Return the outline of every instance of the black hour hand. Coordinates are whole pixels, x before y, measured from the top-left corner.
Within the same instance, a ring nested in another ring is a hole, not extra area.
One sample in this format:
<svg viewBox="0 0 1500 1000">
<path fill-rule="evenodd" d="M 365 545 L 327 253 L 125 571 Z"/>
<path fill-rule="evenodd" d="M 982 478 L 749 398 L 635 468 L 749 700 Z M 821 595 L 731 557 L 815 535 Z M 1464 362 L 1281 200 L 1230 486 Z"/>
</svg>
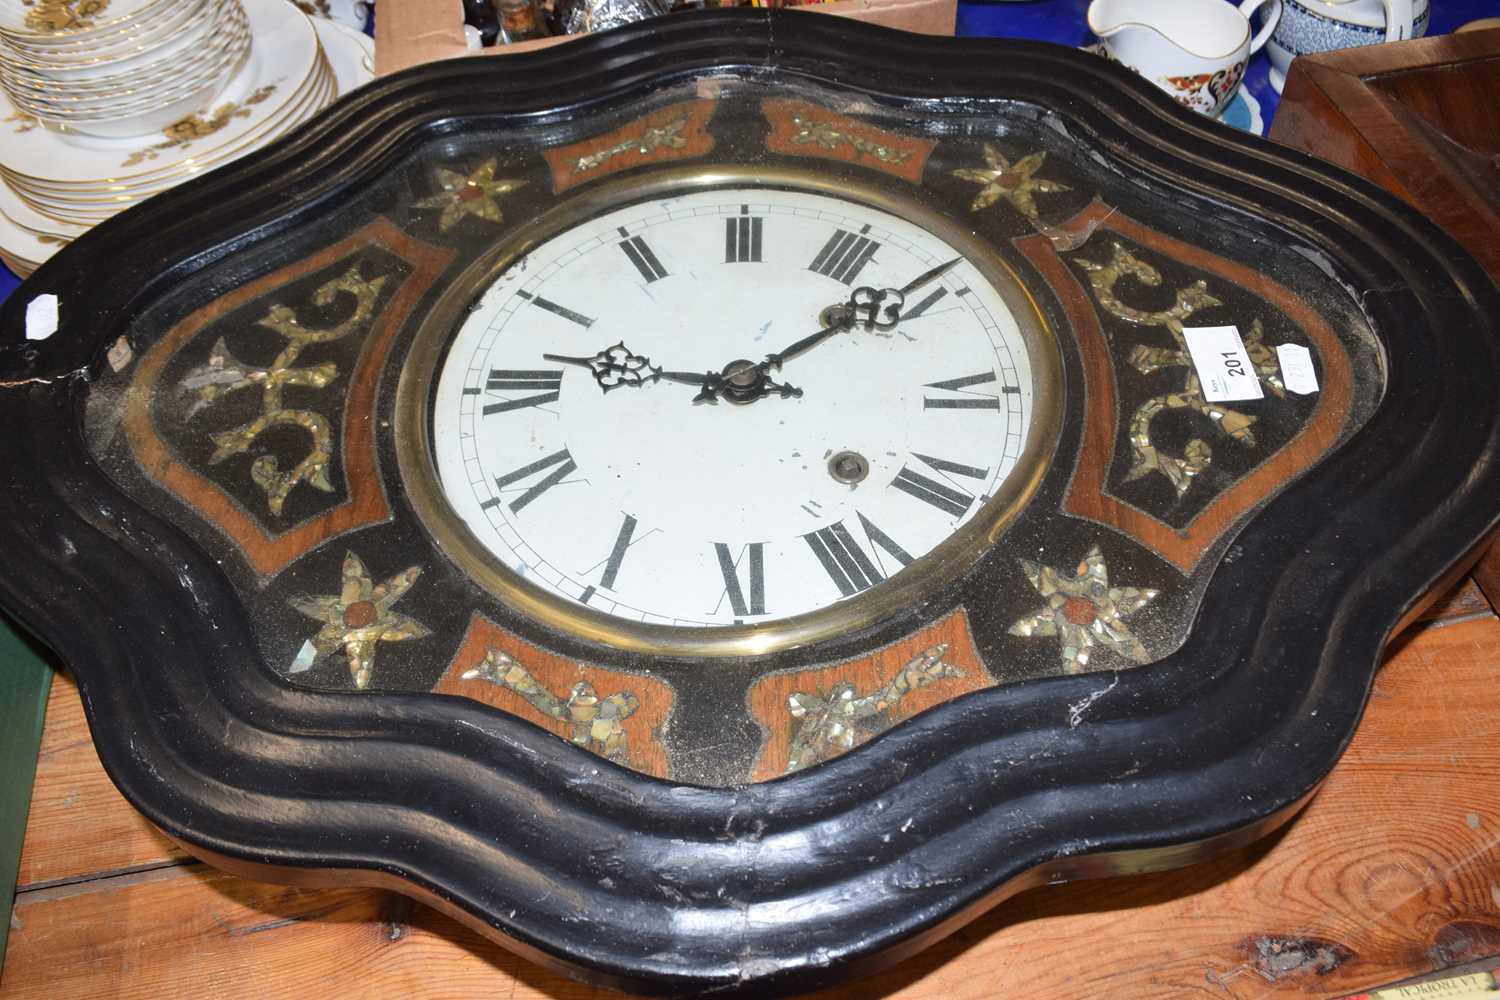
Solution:
<svg viewBox="0 0 1500 1000">
<path fill-rule="evenodd" d="M 548 353 L 542 356 L 547 360 L 588 368 L 603 392 L 607 393 L 623 386 L 638 387 L 659 381 L 667 381 L 701 387 L 693 403 L 717 403 L 720 398 L 736 403 L 748 403 L 769 395 L 788 397 L 801 396 L 801 389 L 772 381 L 762 368 L 749 361 L 734 361 L 722 371 L 701 373 L 666 370 L 652 363 L 648 357 L 633 353 L 622 342 L 585 357 L 562 356 Z"/>
<path fill-rule="evenodd" d="M 608 392 L 623 386 L 638 387 L 667 377 L 660 367 L 652 365 L 649 358 L 635 354 L 621 342 L 587 357 L 571 357 L 544 353 L 544 359 L 588 368 L 603 392 Z"/>
</svg>

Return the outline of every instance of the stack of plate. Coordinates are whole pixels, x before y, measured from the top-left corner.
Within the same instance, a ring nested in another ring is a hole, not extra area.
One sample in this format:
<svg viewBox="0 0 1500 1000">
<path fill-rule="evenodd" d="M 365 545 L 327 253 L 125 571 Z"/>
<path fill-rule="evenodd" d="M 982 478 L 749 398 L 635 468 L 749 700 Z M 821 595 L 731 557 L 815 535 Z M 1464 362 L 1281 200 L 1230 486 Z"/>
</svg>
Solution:
<svg viewBox="0 0 1500 1000">
<path fill-rule="evenodd" d="M 147 134 L 204 108 L 243 64 L 252 44 L 239 0 L 210 4 L 197 0 L 112 0 L 90 17 L 80 17 L 76 10 L 91 0 L 32 0 L 32 4 L 0 7 L 0 84 L 17 110 L 41 120 L 48 128 L 99 136 L 120 137 Z"/>
<path fill-rule="evenodd" d="M 106 4 L 129 4 L 131 10 L 159 4 L 215 9 L 214 18 L 242 16 L 249 50 L 218 95 L 201 109 L 176 118 L 147 136 L 103 137 L 48 123 L 24 109 L 9 95 L 9 78 L 21 75 L 13 64 L 0 67 L 7 84 L 0 95 L 0 260 L 23 277 L 86 229 L 147 197 L 274 141 L 341 95 L 373 78 L 373 50 L 369 38 L 334 22 L 308 17 L 284 0 L 105 0 Z M 35 0 L 35 6 L 78 9 L 101 0 Z M 201 48 L 225 49 L 233 39 L 215 35 L 200 42 Z M 0 62 L 8 61 L 4 45 L 0 45 Z"/>
</svg>

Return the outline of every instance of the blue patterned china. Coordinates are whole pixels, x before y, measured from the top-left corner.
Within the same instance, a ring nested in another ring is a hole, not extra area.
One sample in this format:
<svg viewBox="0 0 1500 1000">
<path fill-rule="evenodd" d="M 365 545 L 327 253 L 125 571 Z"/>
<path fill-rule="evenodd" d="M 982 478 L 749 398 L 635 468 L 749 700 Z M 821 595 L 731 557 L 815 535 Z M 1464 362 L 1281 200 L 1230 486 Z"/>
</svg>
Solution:
<svg viewBox="0 0 1500 1000">
<path fill-rule="evenodd" d="M 1429 0 L 1284 0 L 1284 12 L 1265 48 L 1272 64 L 1268 76 L 1277 93 L 1282 90 L 1290 63 L 1298 55 L 1421 37 L 1428 28 L 1431 11 Z"/>
</svg>

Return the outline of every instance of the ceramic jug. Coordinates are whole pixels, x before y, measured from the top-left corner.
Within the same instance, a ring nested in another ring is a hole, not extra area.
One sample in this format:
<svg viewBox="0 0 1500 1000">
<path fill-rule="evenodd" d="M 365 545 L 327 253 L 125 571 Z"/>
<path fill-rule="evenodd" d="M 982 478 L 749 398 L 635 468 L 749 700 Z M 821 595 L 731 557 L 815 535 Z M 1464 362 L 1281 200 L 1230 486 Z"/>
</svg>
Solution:
<svg viewBox="0 0 1500 1000">
<path fill-rule="evenodd" d="M 1269 74 L 1271 85 L 1279 93 L 1282 89 L 1291 61 L 1298 55 L 1424 36 L 1430 20 L 1430 0 L 1285 0 L 1285 11 L 1265 49 L 1272 65 Z"/>
<path fill-rule="evenodd" d="M 1088 10 L 1088 26 L 1101 41 L 1104 54 L 1152 81 L 1189 109 L 1216 116 L 1231 99 L 1244 74 L 1249 55 L 1262 47 L 1280 19 L 1282 0 L 1245 0 L 1237 7 L 1220 0 L 1093 0 Z M 1270 10 L 1260 30 L 1252 36 L 1250 17 L 1264 5 Z"/>
</svg>

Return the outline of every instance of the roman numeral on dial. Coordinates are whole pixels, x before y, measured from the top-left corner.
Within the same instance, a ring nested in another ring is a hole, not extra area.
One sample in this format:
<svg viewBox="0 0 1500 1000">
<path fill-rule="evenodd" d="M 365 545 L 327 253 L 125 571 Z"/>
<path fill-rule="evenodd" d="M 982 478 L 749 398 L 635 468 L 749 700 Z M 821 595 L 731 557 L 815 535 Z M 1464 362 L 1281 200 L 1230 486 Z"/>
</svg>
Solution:
<svg viewBox="0 0 1500 1000">
<path fill-rule="evenodd" d="M 872 546 L 873 558 L 859 545 L 851 531 L 840 522 L 802 536 L 825 571 L 844 597 L 859 593 L 884 580 L 887 575 L 878 563 L 878 553 L 873 553 L 874 545 L 882 548 L 903 567 L 914 561 L 912 557 L 860 512 L 858 518 Z"/>
<path fill-rule="evenodd" d="M 524 291 L 518 291 L 514 293 L 520 298 L 529 302 L 535 306 L 586 328 L 592 325 L 594 319 L 540 296 L 536 296 Z"/>
<path fill-rule="evenodd" d="M 957 394 L 953 396 L 924 396 L 924 409 L 986 409 L 999 411 L 999 397 L 977 392 L 970 392 L 969 387 L 994 383 L 997 378 L 992 371 L 926 384 L 924 387 L 950 391 Z"/>
<path fill-rule="evenodd" d="M 861 550 L 848 530 L 839 522 L 803 536 L 813 553 L 842 595 L 846 597 L 865 590 L 884 579 L 883 575 L 868 556 Z"/>
<path fill-rule="evenodd" d="M 631 544 L 638 520 L 626 513 L 600 577 L 599 586 L 611 590 L 616 589 L 616 581 L 622 564 Z M 587 604 L 596 592 L 597 588 L 591 584 L 585 587 L 579 598 L 581 602 Z"/>
<path fill-rule="evenodd" d="M 578 469 L 567 448 L 565 448 L 548 456 L 523 466 L 495 479 L 496 489 L 503 492 L 509 487 L 541 473 L 547 473 L 507 505 L 513 513 L 519 512 Z M 501 498 L 492 498 L 479 506 L 486 508 L 496 506 L 501 502 Z"/>
<path fill-rule="evenodd" d="M 946 513 L 959 517 L 965 514 L 976 498 L 970 493 L 952 484 L 949 475 L 958 475 L 982 481 L 988 480 L 989 470 L 943 459 L 912 453 L 915 457 L 937 472 L 944 474 L 944 481 L 933 479 L 904 465 L 890 485 Z"/>
<path fill-rule="evenodd" d="M 849 285 L 853 283 L 864 266 L 879 248 L 880 244 L 863 235 L 857 235 L 838 228 L 814 259 L 808 269 Z"/>
<path fill-rule="evenodd" d="M 748 216 L 748 207 L 742 207 L 742 215 L 725 219 L 725 263 L 762 262 L 762 238 L 763 218 Z"/>
<path fill-rule="evenodd" d="M 541 393 L 486 404 L 481 408 L 484 416 L 558 401 L 563 372 L 559 370 L 507 370 L 491 369 L 488 374 L 485 387 L 489 392 L 502 392 L 537 389 L 548 390 Z"/>
<path fill-rule="evenodd" d="M 765 601 L 763 543 L 757 542 L 748 544 L 741 549 L 739 566 L 726 543 L 713 543 L 725 588 L 723 596 L 728 598 L 734 614 L 741 618 L 747 615 L 765 615 Z M 747 578 L 743 586 L 740 574 L 741 565 L 745 570 Z"/>
<path fill-rule="evenodd" d="M 630 236 L 618 244 L 621 249 L 647 282 L 653 282 L 669 274 L 651 249 L 640 236 Z"/>
<path fill-rule="evenodd" d="M 946 288 L 940 287 L 931 292 L 911 307 L 900 314 L 902 321 L 915 319 L 927 312 L 930 308 L 946 296 L 948 292 Z"/>
<path fill-rule="evenodd" d="M 600 580 L 600 585 L 613 590 L 619 571 L 629 547 L 637 522 L 633 516 L 626 514 L 622 523 Z"/>
</svg>

